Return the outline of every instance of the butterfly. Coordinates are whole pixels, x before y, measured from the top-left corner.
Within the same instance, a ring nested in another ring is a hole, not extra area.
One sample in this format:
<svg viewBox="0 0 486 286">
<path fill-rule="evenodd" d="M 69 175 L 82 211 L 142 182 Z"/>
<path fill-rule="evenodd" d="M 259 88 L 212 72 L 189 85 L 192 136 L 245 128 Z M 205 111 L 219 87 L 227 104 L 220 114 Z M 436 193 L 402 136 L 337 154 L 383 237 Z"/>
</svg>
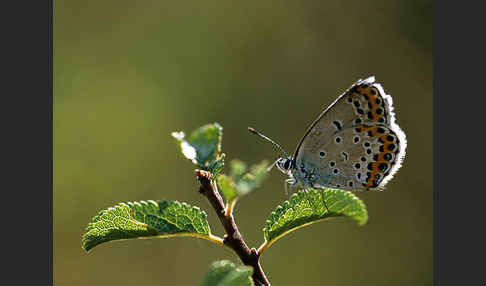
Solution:
<svg viewBox="0 0 486 286">
<path fill-rule="evenodd" d="M 282 155 L 270 168 L 276 165 L 279 170 L 290 177 L 285 181 L 286 190 L 288 183 L 291 191 L 294 187 L 313 188 L 334 188 L 348 190 L 383 190 L 385 186 L 401 166 L 404 159 L 407 142 L 405 134 L 396 122 L 393 105 L 392 97 L 386 94 L 382 86 L 372 76 L 366 79 L 357 81 L 334 101 L 330 106 L 326 108 L 310 126 L 299 143 L 293 155 L 289 156 L 277 143 L 249 126 L 249 130 L 272 143 L 281 151 Z"/>
</svg>

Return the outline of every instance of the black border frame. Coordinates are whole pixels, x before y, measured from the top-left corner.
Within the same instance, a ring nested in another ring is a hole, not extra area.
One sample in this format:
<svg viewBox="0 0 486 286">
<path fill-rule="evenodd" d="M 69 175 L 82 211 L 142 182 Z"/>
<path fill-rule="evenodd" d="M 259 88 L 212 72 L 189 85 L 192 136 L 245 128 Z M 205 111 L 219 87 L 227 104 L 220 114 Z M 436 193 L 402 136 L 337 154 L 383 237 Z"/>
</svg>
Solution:
<svg viewBox="0 0 486 286">
<path fill-rule="evenodd" d="M 3 215 L 2 234 L 2 257 L 4 261 L 2 285 L 53 285 L 53 68 L 53 0 L 22 2 L 8 1 L 2 4 L 2 67 L 3 71 L 2 82 L 2 115 L 3 120 L 2 145 L 2 211 Z"/>
<path fill-rule="evenodd" d="M 481 182 L 483 168 L 480 147 L 484 145 L 472 139 L 481 138 L 483 118 L 482 101 L 483 66 L 485 46 L 480 42 L 484 35 L 483 8 L 471 6 L 472 0 L 465 3 L 434 1 L 434 8 L 434 175 L 434 285 L 453 285 L 481 281 L 483 261 L 473 261 L 482 256 L 482 235 L 476 233 L 484 224 L 482 220 L 483 201 L 475 197 L 483 193 Z M 4 79 L 3 116 L 5 124 L 3 162 L 5 169 L 3 179 L 4 206 L 11 204 L 11 210 L 4 210 L 5 217 L 10 217 L 4 227 L 4 249 L 8 252 L 7 269 L 17 268 L 7 273 L 6 278 L 19 285 L 46 281 L 48 285 L 53 285 L 53 197 L 53 0 L 30 2 L 28 7 L 18 5 L 17 9 L 11 9 L 5 5 L 3 11 L 10 15 L 2 47 L 4 58 Z M 30 212 L 22 214 L 18 211 L 19 203 L 11 202 L 20 202 Z M 47 216 L 44 224 L 40 222 L 43 215 Z M 16 5 L 14 1 L 7 5 Z"/>
<path fill-rule="evenodd" d="M 481 197 L 484 193 L 484 187 L 481 180 L 484 176 L 483 155 L 480 149 L 484 144 L 476 142 L 472 138 L 481 138 L 484 129 L 483 90 L 485 56 L 486 46 L 482 41 L 484 37 L 484 9 L 480 6 L 481 2 L 463 1 L 459 3 L 448 1 L 434 1 L 434 8 L 434 168 L 434 285 L 459 285 L 484 283 L 483 272 L 484 261 L 479 260 L 484 252 L 484 235 L 480 234 L 484 224 L 484 201 Z"/>
</svg>

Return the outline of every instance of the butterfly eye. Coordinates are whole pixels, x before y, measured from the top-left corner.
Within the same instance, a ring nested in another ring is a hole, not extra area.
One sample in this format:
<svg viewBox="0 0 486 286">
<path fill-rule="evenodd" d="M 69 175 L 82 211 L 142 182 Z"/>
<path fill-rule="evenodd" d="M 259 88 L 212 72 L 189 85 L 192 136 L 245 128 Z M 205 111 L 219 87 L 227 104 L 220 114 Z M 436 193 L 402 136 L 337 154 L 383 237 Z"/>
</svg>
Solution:
<svg viewBox="0 0 486 286">
<path fill-rule="evenodd" d="M 290 165 L 290 160 L 286 160 L 284 164 L 284 169 L 289 169 Z"/>
</svg>

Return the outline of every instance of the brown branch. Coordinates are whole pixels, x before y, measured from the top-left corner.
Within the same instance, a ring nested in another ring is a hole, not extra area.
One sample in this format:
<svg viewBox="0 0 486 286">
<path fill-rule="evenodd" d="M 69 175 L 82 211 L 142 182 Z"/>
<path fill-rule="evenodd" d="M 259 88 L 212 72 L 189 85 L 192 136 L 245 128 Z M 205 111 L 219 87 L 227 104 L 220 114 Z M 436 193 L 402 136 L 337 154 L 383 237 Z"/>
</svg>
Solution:
<svg viewBox="0 0 486 286">
<path fill-rule="evenodd" d="M 211 178 L 211 173 L 203 170 L 195 170 L 196 174 L 200 184 L 199 192 L 206 197 L 216 212 L 216 213 L 226 232 L 223 243 L 234 251 L 245 265 L 252 266 L 254 270 L 252 276 L 255 285 L 260 286 L 267 286 L 271 284 L 266 277 L 260 264 L 258 251 L 254 248 L 250 249 L 245 242 L 238 229 L 231 211 L 227 216 L 225 210 L 225 206 L 222 198 Z"/>
</svg>

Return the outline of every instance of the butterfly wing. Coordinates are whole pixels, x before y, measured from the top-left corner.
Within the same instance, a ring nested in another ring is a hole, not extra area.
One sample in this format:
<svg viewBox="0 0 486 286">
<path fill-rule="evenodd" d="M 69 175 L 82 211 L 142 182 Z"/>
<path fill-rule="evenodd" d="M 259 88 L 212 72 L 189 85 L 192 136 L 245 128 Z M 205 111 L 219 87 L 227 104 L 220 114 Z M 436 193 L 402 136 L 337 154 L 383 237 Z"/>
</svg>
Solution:
<svg viewBox="0 0 486 286">
<path fill-rule="evenodd" d="M 406 143 L 405 138 L 390 127 L 379 124 L 362 124 L 347 128 L 335 133 L 331 140 L 314 142 L 313 144 L 306 145 L 305 154 L 297 159 L 297 166 L 293 175 L 302 181 L 303 185 L 329 187 L 353 190 L 366 189 L 381 189 L 389 181 L 400 166 L 404 156 Z"/>
<path fill-rule="evenodd" d="M 405 134 L 395 122 L 391 96 L 386 95 L 380 84 L 374 82 L 374 76 L 364 80 L 357 81 L 320 115 L 309 128 L 298 146 L 294 156 L 296 165 L 293 173 L 298 182 L 306 186 L 323 186 L 347 189 L 363 189 L 382 188 L 399 168 L 405 154 L 406 142 Z"/>
</svg>

